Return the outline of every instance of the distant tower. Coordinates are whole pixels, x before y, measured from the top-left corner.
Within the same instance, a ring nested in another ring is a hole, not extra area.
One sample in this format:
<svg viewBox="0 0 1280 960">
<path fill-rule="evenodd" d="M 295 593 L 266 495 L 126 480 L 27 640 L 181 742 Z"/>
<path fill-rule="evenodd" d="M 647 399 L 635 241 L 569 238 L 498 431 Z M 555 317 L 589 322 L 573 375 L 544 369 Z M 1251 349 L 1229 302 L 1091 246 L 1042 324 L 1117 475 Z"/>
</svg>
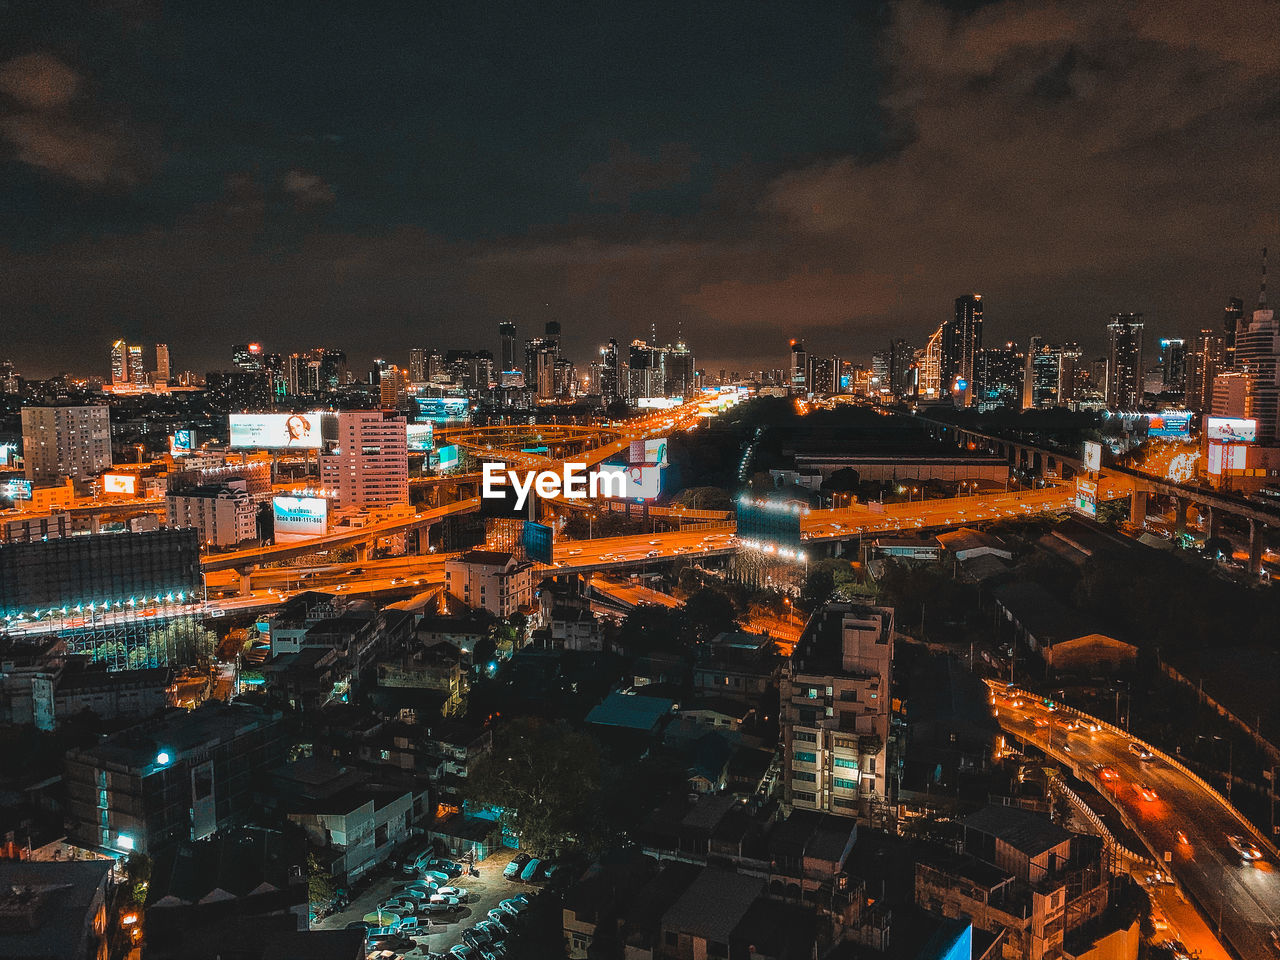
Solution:
<svg viewBox="0 0 1280 960">
<path fill-rule="evenodd" d="M 155 344 L 155 351 L 156 357 L 155 380 L 158 383 L 167 383 L 171 377 L 169 351 L 167 344 Z"/>
<path fill-rule="evenodd" d="M 501 372 L 517 370 L 516 340 L 517 332 L 515 323 L 508 321 L 498 323 L 498 330 L 501 341 Z"/>
<path fill-rule="evenodd" d="M 975 359 L 982 346 L 983 307 L 981 295 L 973 294 L 956 298 L 954 305 L 954 314 L 950 322 L 943 327 L 941 368 L 942 391 L 963 394 L 967 406 L 970 386 L 974 378 Z"/>
<path fill-rule="evenodd" d="M 790 340 L 790 350 L 789 373 L 787 385 L 792 392 L 803 396 L 808 394 L 807 372 L 807 354 L 802 340 Z"/>
<path fill-rule="evenodd" d="M 1266 284 L 1267 251 L 1264 247 L 1258 306 L 1249 321 L 1242 322 L 1237 331 L 1235 356 L 1236 370 L 1246 374 L 1248 389 L 1248 399 L 1244 415 L 1257 421 L 1257 443 L 1270 445 L 1280 438 L 1280 327 L 1277 323 L 1274 311 L 1268 306 Z"/>
<path fill-rule="evenodd" d="M 1119 313 L 1112 316 L 1108 326 L 1110 340 L 1106 374 L 1106 405 L 1113 410 L 1138 410 L 1142 400 L 1142 360 L 1143 322 L 1141 313 Z"/>
<path fill-rule="evenodd" d="M 1243 299 L 1231 296 L 1224 311 L 1223 323 L 1224 333 L 1224 350 L 1222 363 L 1225 369 L 1234 368 L 1236 335 L 1239 327 L 1244 318 Z"/>
</svg>

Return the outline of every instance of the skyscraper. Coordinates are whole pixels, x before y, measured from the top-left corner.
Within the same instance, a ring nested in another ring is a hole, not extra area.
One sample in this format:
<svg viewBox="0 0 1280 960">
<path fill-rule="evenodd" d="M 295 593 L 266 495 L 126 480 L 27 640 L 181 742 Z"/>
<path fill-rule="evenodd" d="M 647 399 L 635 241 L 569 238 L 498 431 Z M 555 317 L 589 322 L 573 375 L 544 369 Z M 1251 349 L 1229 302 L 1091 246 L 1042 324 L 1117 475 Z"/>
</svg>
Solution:
<svg viewBox="0 0 1280 960">
<path fill-rule="evenodd" d="M 601 358 L 600 366 L 599 389 L 604 403 L 609 404 L 619 397 L 619 368 L 618 343 L 616 339 L 610 338 L 607 344 L 600 349 Z"/>
<path fill-rule="evenodd" d="M 423 383 L 427 381 L 426 359 L 427 355 L 426 348 L 411 348 L 408 372 L 410 381 L 414 383 Z"/>
<path fill-rule="evenodd" d="M 804 347 L 803 341 L 792 339 L 790 343 L 790 355 L 787 385 L 791 392 L 804 396 L 809 392 L 808 377 L 808 356 Z"/>
<path fill-rule="evenodd" d="M 1160 343 L 1161 353 L 1160 360 L 1162 393 L 1185 394 L 1187 385 L 1187 362 L 1186 341 L 1180 338 L 1161 338 Z"/>
<path fill-rule="evenodd" d="M 1238 328 L 1245 318 L 1242 298 L 1230 297 L 1224 312 L 1223 322 L 1224 334 L 1223 365 L 1225 369 L 1232 369 L 1235 364 L 1236 337 Z"/>
<path fill-rule="evenodd" d="M 910 342 L 902 338 L 897 338 L 890 341 L 889 385 L 893 395 L 900 398 L 912 395 L 914 391 L 914 366 L 915 348 Z"/>
<path fill-rule="evenodd" d="M 262 369 L 262 344 L 254 343 L 234 345 L 232 349 L 232 361 L 235 366 L 246 372 L 256 372 Z"/>
<path fill-rule="evenodd" d="M 167 384 L 171 377 L 169 351 L 166 344 L 155 344 L 156 359 L 155 380 L 157 384 Z"/>
<path fill-rule="evenodd" d="M 930 336 L 922 353 L 916 393 L 923 399 L 935 400 L 940 396 L 942 389 L 941 367 L 942 361 L 942 338 L 945 324 L 941 324 Z"/>
<path fill-rule="evenodd" d="M 966 406 L 969 402 L 968 396 L 970 392 L 967 388 L 973 379 L 975 360 L 978 352 L 982 347 L 983 308 L 980 294 L 957 297 L 954 303 L 954 316 L 942 329 L 941 379 L 943 392 L 964 393 Z"/>
<path fill-rule="evenodd" d="M 518 370 L 517 350 L 516 341 L 517 331 L 515 323 L 508 321 L 503 321 L 498 323 L 498 330 L 501 342 L 501 350 L 500 354 L 501 368 L 499 373 Z"/>
<path fill-rule="evenodd" d="M 1225 367 L 1225 338 L 1221 333 L 1208 329 L 1201 329 L 1192 342 L 1189 358 L 1185 402 L 1188 408 L 1196 412 L 1204 412 L 1212 409 L 1214 379 Z"/>
<path fill-rule="evenodd" d="M 1257 442 L 1261 444 L 1275 443 L 1280 434 L 1280 329 L 1273 310 L 1268 306 L 1266 284 L 1266 251 L 1264 247 L 1261 286 L 1257 309 L 1253 312 L 1252 319 L 1241 323 L 1237 331 L 1235 347 L 1235 369 L 1247 375 L 1249 382 L 1249 401 L 1244 415 L 1257 420 Z"/>
<path fill-rule="evenodd" d="M 1119 313 L 1112 316 L 1108 326 L 1110 342 L 1107 364 L 1105 397 L 1107 408 L 1114 410 L 1138 410 L 1142 401 L 1142 360 L 1143 322 L 1141 313 Z"/>
<path fill-rule="evenodd" d="M 85 479 L 112 467 L 109 408 L 105 406 L 58 406 L 42 407 L 26 406 L 21 409 L 25 478 L 35 481 L 55 481 L 66 477 Z"/>
<path fill-rule="evenodd" d="M 128 350 L 128 345 L 122 338 L 112 343 L 111 354 L 111 381 L 113 385 L 120 385 L 129 383 Z"/>
<path fill-rule="evenodd" d="M 973 402 L 981 412 L 993 409 L 1018 409 L 1022 396 L 1022 387 L 1024 359 L 1014 343 L 1010 342 L 1000 347 L 980 349 L 977 354 L 971 392 Z"/>
<path fill-rule="evenodd" d="M 145 387 L 148 383 L 143 354 L 143 348 L 139 345 L 128 345 L 129 381 L 134 387 Z"/>
<path fill-rule="evenodd" d="M 404 415 L 386 410 L 370 411 L 342 411 L 337 414 L 337 444 L 333 452 L 319 457 L 322 486 L 336 492 L 335 506 L 342 508 L 364 506 L 382 506 L 408 503 L 407 435 Z"/>
</svg>

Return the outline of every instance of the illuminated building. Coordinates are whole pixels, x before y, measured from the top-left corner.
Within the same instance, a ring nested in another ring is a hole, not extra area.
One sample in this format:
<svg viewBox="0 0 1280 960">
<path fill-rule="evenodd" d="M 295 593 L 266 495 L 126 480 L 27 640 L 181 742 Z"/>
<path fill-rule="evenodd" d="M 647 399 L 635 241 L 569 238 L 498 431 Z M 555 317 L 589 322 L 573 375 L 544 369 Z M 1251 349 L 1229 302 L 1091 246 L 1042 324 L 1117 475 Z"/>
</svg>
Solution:
<svg viewBox="0 0 1280 960">
<path fill-rule="evenodd" d="M 123 340 L 117 340 L 112 344 L 110 361 L 111 369 L 111 381 L 113 385 L 120 385 L 129 383 L 128 360 L 128 344 Z"/>
<path fill-rule="evenodd" d="M 1176 394 L 1185 394 L 1187 385 L 1187 356 L 1185 340 L 1178 338 L 1161 338 L 1160 343 L 1161 392 Z"/>
<path fill-rule="evenodd" d="M 21 411 L 26 479 L 37 481 L 59 480 L 63 478 L 86 479 L 112 467 L 109 413 L 108 406 L 67 406 L 37 407 L 25 406 Z"/>
<path fill-rule="evenodd" d="M 914 365 L 915 347 L 904 339 L 898 338 L 890 342 L 888 380 L 892 394 L 896 397 L 906 397 L 914 394 Z"/>
<path fill-rule="evenodd" d="M 232 349 L 232 359 L 233 365 L 246 372 L 256 372 L 262 370 L 262 346 L 257 343 L 235 345 Z"/>
<path fill-rule="evenodd" d="M 1024 359 L 1013 343 L 1009 342 L 1002 347 L 980 349 L 975 359 L 972 384 L 970 391 L 974 403 L 980 412 L 995 409 L 1017 409 L 1021 400 Z"/>
<path fill-rule="evenodd" d="M 970 386 L 973 380 L 977 356 L 982 347 L 983 307 L 981 295 L 973 294 L 955 298 L 953 318 L 942 327 L 940 370 L 943 391 L 960 394 L 963 405 L 970 406 L 972 393 Z"/>
<path fill-rule="evenodd" d="M 816 395 L 829 395 L 837 392 L 836 373 L 839 366 L 839 358 L 813 357 L 810 363 L 809 383 L 811 392 Z"/>
<path fill-rule="evenodd" d="M 942 344 L 943 328 L 941 324 L 929 338 L 921 356 L 917 390 L 919 397 L 926 399 L 938 399 L 942 390 Z"/>
<path fill-rule="evenodd" d="M 1224 369 L 1232 369 L 1235 364 L 1236 338 L 1238 328 L 1244 319 L 1244 310 L 1242 298 L 1230 297 L 1224 310 L 1223 323 L 1223 356 L 1222 361 Z"/>
<path fill-rule="evenodd" d="M 0 394 L 15 395 L 20 392 L 20 379 L 16 372 L 13 362 L 9 360 L 2 360 L 0 364 Z"/>
<path fill-rule="evenodd" d="M 533 602 L 532 562 L 518 560 L 512 553 L 494 551 L 472 550 L 446 562 L 446 590 L 473 608 L 486 610 L 500 618 L 506 618 Z"/>
<path fill-rule="evenodd" d="M 408 504 L 408 457 L 406 423 L 404 414 L 379 410 L 375 411 L 342 411 L 336 414 L 337 440 L 333 450 L 320 457 L 321 486 L 335 492 L 334 505 L 340 508 Z"/>
<path fill-rule="evenodd" d="M 405 371 L 393 365 L 388 364 L 379 371 L 379 387 L 380 405 L 383 409 L 404 410 L 408 408 L 408 380 Z"/>
<path fill-rule="evenodd" d="M 284 763 L 287 744 L 281 714 L 245 704 L 211 703 L 193 711 L 173 713 L 104 738 L 92 746 L 68 751 L 64 760 L 68 836 L 83 846 L 127 853 L 149 853 L 177 841 L 199 839 L 242 824 L 259 811 L 254 797 L 269 773 Z"/>
<path fill-rule="evenodd" d="M 1025 358 L 1022 386 L 1022 409 L 1039 408 L 1070 405 L 1077 397 L 1078 362 L 1081 356 L 1080 348 L 1074 343 L 1055 345 L 1045 344 L 1041 337 L 1032 337 Z"/>
<path fill-rule="evenodd" d="M 618 343 L 616 339 L 610 338 L 607 344 L 599 350 L 601 357 L 598 389 L 605 404 L 611 403 L 619 397 L 619 360 Z"/>
<path fill-rule="evenodd" d="M 168 344 L 155 344 L 156 368 L 154 374 L 155 385 L 166 385 L 171 378 L 171 370 Z"/>
<path fill-rule="evenodd" d="M 782 673 L 780 688 L 780 719 L 783 744 L 784 801 L 795 808 L 868 816 L 873 805 L 887 798 L 891 668 L 893 653 L 893 609 L 850 603 L 827 603 L 811 617 Z"/>
<path fill-rule="evenodd" d="M 1112 316 L 1108 325 L 1109 337 L 1109 353 L 1107 362 L 1105 400 L 1108 408 L 1114 410 L 1138 410 L 1142 400 L 1142 358 L 1143 322 L 1141 313 L 1119 313 Z"/>
<path fill-rule="evenodd" d="M 516 342 L 517 330 L 516 325 L 508 320 L 498 324 L 498 330 L 501 342 L 500 358 L 501 362 L 500 372 L 514 371 L 520 369 L 517 364 Z"/>
<path fill-rule="evenodd" d="M 1225 369 L 1225 341 L 1222 335 L 1208 329 L 1202 329 L 1192 341 L 1187 368 L 1187 385 L 1185 400 L 1188 409 L 1198 412 L 1209 411 L 1212 407 L 1214 378 Z"/>
<path fill-rule="evenodd" d="M 1235 369 L 1247 374 L 1250 382 L 1248 403 L 1244 415 L 1257 420 L 1257 442 L 1264 445 L 1274 443 L 1280 435 L 1280 349 L 1280 325 L 1267 303 L 1266 278 L 1266 252 L 1264 248 L 1261 288 L 1257 307 L 1249 321 L 1241 323 L 1237 329 L 1235 345 Z"/>
<path fill-rule="evenodd" d="M 808 357 L 802 340 L 790 340 L 790 358 L 786 384 L 792 393 L 802 396 L 808 395 L 809 385 L 807 381 L 808 371 Z"/>
<path fill-rule="evenodd" d="M 230 479 L 223 483 L 202 486 L 169 493 L 166 498 L 168 526 L 177 528 L 188 527 L 197 531 L 203 544 L 217 547 L 232 546 L 257 537 L 257 506 L 249 494 L 247 481 L 240 479 Z"/>
<path fill-rule="evenodd" d="M 410 382 L 417 384 L 427 382 L 427 359 L 428 351 L 424 348 L 412 348 L 410 352 L 408 375 Z"/>
</svg>

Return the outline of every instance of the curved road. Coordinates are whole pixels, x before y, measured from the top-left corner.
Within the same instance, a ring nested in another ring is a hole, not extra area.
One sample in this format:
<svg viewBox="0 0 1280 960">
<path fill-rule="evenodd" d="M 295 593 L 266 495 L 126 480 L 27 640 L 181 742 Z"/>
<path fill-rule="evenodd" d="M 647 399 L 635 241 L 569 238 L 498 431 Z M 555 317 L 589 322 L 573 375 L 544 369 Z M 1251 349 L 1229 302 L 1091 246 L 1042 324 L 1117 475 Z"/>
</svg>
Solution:
<svg viewBox="0 0 1280 960">
<path fill-rule="evenodd" d="M 1170 851 L 1169 870 L 1200 907 L 1207 921 L 1240 957 L 1252 960 L 1279 955 L 1272 948 L 1269 931 L 1280 928 L 1280 865 L 1260 842 L 1264 858 L 1249 865 L 1229 845 L 1228 835 L 1243 835 L 1258 843 L 1252 827 L 1233 813 L 1218 796 L 1178 767 L 1158 758 L 1144 761 L 1129 750 L 1130 737 L 1101 723 L 1096 731 L 1090 731 L 1086 715 L 1065 711 L 1051 712 L 1037 700 L 1009 700 L 997 695 L 996 710 L 1001 727 L 1018 739 L 1034 745 L 1075 770 L 1078 776 L 1098 789 L 1133 827 L 1160 861 Z M 1154 789 L 1155 799 L 1143 799 L 1140 784 Z M 1095 765 L 1115 771 L 1115 779 L 1104 778 Z M 1074 719 L 1084 724 L 1074 731 L 1066 727 Z M 1177 832 L 1182 831 L 1188 842 L 1181 844 Z"/>
</svg>

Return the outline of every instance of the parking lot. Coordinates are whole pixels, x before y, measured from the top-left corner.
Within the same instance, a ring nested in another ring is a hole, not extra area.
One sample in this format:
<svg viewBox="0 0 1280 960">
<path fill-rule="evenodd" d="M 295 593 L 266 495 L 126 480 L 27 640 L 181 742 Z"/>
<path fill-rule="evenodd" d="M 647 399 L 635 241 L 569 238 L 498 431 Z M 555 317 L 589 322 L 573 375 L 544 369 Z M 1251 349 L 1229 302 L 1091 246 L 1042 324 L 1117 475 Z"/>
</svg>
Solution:
<svg viewBox="0 0 1280 960">
<path fill-rule="evenodd" d="M 501 901 L 520 893 L 535 896 L 540 886 L 505 879 L 501 873 L 518 851 L 501 849 L 477 865 L 479 877 L 464 875 L 450 882 L 469 891 L 465 901 L 456 914 L 419 918 L 420 929 L 406 935 L 412 937 L 418 945 L 416 949 L 401 953 L 408 960 L 423 960 L 429 953 L 442 954 L 461 941 L 462 931 L 487 918 L 488 911 L 496 908 Z M 349 923 L 360 920 L 410 881 L 407 876 L 379 878 L 353 901 L 347 910 L 313 923 L 314 929 L 341 929 Z"/>
</svg>

